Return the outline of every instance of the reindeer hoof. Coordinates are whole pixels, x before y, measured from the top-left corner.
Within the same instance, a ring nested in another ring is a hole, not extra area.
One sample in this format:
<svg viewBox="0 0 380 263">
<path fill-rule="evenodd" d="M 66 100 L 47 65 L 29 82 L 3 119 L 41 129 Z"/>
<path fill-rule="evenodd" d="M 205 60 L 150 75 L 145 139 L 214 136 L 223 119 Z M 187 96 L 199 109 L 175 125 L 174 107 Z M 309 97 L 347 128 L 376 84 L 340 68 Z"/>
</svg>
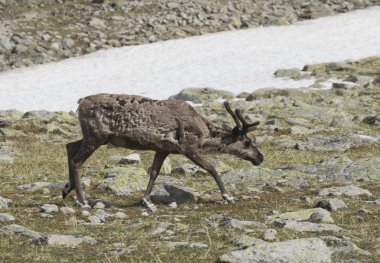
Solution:
<svg viewBox="0 0 380 263">
<path fill-rule="evenodd" d="M 143 202 L 151 212 L 156 212 L 157 210 L 156 206 L 149 200 L 145 198 L 142 199 Z"/>
<path fill-rule="evenodd" d="M 228 194 L 224 194 L 222 195 L 223 199 L 226 199 L 224 200 L 229 201 L 227 202 L 232 204 L 236 202 L 235 201 L 234 197 Z"/>
<path fill-rule="evenodd" d="M 88 205 L 87 201 L 84 201 L 83 203 L 77 200 L 76 199 L 76 204 L 83 209 L 91 208 L 89 204 Z"/>
<path fill-rule="evenodd" d="M 62 198 L 65 199 L 65 197 L 69 194 L 70 190 L 70 185 L 68 182 L 63 189 L 62 192 Z"/>
</svg>

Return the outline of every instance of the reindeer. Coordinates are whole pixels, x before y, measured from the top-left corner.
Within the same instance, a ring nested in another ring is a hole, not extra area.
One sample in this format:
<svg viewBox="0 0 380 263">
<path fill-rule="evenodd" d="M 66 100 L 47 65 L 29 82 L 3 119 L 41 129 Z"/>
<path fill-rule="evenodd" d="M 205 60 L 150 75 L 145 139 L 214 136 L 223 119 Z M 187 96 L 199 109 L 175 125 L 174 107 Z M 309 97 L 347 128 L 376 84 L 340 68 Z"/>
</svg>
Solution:
<svg viewBox="0 0 380 263">
<path fill-rule="evenodd" d="M 234 198 L 226 189 L 220 177 L 210 162 L 203 158 L 203 154 L 215 152 L 220 153 L 228 153 L 258 165 L 263 161 L 263 156 L 247 136 L 247 133 L 255 130 L 259 122 L 248 124 L 242 115 L 242 110 L 237 109 L 233 112 L 228 102 L 223 103 L 236 125 L 233 129 L 226 125 L 222 129 L 215 126 L 201 115 L 197 113 L 195 109 L 187 103 L 179 100 L 154 100 L 140 96 L 116 94 L 98 94 L 79 99 L 78 113 L 83 139 L 66 144 L 69 168 L 69 181 L 65 186 L 62 192 L 63 199 L 74 189 L 76 190 L 77 202 L 84 206 L 88 206 L 83 196 L 81 188 L 79 170 L 81 166 L 91 155 L 100 146 L 108 143 L 118 147 L 122 147 L 135 150 L 151 150 L 155 151 L 153 163 L 150 169 L 150 179 L 142 200 L 149 209 L 153 212 L 157 209 L 150 199 L 151 191 L 165 159 L 169 154 L 182 154 L 212 175 L 221 191 L 222 197 L 230 203 L 234 203 Z"/>
</svg>

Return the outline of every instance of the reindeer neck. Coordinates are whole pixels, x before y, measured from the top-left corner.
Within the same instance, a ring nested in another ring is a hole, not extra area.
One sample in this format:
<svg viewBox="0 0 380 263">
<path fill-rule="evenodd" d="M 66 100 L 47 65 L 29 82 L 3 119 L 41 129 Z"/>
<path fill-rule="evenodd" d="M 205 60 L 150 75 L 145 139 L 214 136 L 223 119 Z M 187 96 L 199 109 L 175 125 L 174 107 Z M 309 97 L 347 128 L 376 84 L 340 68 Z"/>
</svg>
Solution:
<svg viewBox="0 0 380 263">
<path fill-rule="evenodd" d="M 217 153 L 226 152 L 225 148 L 226 148 L 227 143 L 231 140 L 231 133 L 210 123 L 208 123 L 209 132 L 209 136 L 206 140 L 202 147 L 202 150 L 206 152 L 212 152 Z"/>
</svg>

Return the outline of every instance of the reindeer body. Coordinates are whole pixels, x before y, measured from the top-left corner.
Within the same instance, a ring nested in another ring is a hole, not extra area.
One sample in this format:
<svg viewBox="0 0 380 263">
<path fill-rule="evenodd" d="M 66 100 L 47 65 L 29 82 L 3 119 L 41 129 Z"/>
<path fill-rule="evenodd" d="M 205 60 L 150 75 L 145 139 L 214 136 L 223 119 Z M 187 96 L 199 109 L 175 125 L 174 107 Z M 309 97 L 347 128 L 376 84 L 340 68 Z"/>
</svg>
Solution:
<svg viewBox="0 0 380 263">
<path fill-rule="evenodd" d="M 90 138 L 94 136 L 100 139 L 119 147 L 124 147 L 129 149 L 140 150 L 167 151 L 170 153 L 179 154 L 178 145 L 178 141 L 194 141 L 201 145 L 205 143 L 206 138 L 210 138 L 212 124 L 196 112 L 190 105 L 185 102 L 176 100 L 167 100 L 159 101 L 137 96 L 117 94 L 96 94 L 98 95 L 89 96 L 80 100 L 78 111 L 79 118 L 84 138 Z"/>
<path fill-rule="evenodd" d="M 249 125 L 242 119 L 240 111 L 236 110 L 236 115 L 231 110 L 228 103 L 225 104 L 227 110 L 233 117 L 237 125 L 234 129 L 223 129 L 215 126 L 197 112 L 186 102 L 175 100 L 153 100 L 143 97 L 133 95 L 113 94 L 98 94 L 79 99 L 78 114 L 83 136 L 82 140 L 67 144 L 67 150 L 69 165 L 69 182 L 62 191 L 63 199 L 71 190 L 76 189 L 77 199 L 82 204 L 86 204 L 80 186 L 79 168 L 88 157 L 100 146 L 107 143 L 120 147 L 137 150 L 152 150 L 156 152 L 150 172 L 150 180 L 143 199 L 148 208 L 155 212 L 155 206 L 150 200 L 150 192 L 164 160 L 170 154 L 183 154 L 195 163 L 209 172 L 215 178 L 224 198 L 233 203 L 234 199 L 225 188 L 223 183 L 212 165 L 202 157 L 202 154 L 213 152 L 223 152 L 233 154 L 243 159 L 251 161 L 256 165 L 262 162 L 263 157 L 245 135 L 248 131 L 248 126 L 254 126 L 258 124 Z"/>
</svg>

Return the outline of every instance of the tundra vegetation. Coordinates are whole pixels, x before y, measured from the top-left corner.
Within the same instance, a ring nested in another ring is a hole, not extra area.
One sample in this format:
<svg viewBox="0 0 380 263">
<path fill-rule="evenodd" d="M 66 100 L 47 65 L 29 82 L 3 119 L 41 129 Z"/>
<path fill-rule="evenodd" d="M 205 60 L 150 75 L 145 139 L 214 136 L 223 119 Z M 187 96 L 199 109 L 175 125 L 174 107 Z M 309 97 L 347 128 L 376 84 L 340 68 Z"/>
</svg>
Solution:
<svg viewBox="0 0 380 263">
<path fill-rule="evenodd" d="M 84 209 L 76 205 L 75 194 L 69 194 L 64 201 L 60 193 L 67 182 L 68 168 L 65 144 L 82 138 L 76 113 L 39 111 L 22 113 L 15 110 L 0 111 L 0 124 L 0 257 L 2 262 L 188 262 L 196 260 L 202 262 L 235 262 L 244 257 L 251 258 L 259 250 L 264 258 L 286 257 L 291 262 L 303 262 L 301 258 L 288 258 L 291 255 L 273 255 L 280 249 L 287 249 L 294 255 L 302 255 L 297 248 L 315 252 L 314 257 L 321 262 L 378 262 L 380 258 L 380 96 L 380 57 L 372 57 L 357 61 L 335 62 L 306 66 L 302 69 L 281 69 L 276 72 L 277 77 L 299 78 L 314 78 L 314 84 L 310 87 L 294 90 L 270 88 L 237 95 L 240 100 L 231 101 L 231 107 L 244 109 L 244 117 L 248 123 L 260 120 L 260 125 L 248 136 L 266 157 L 260 166 L 223 154 L 206 155 L 236 200 L 235 205 L 221 200 L 220 193 L 212 177 L 182 155 L 171 155 L 164 163 L 151 195 L 152 200 L 157 206 L 157 212 L 151 213 L 140 201 L 149 180 L 148 172 L 155 152 L 129 150 L 103 144 L 82 166 L 82 185 L 91 208 Z M 210 93 L 223 94 L 218 90 L 209 89 L 185 89 L 182 94 L 189 93 L 204 105 L 195 108 L 206 119 L 218 126 L 235 124 L 221 103 L 210 99 Z"/>
</svg>

